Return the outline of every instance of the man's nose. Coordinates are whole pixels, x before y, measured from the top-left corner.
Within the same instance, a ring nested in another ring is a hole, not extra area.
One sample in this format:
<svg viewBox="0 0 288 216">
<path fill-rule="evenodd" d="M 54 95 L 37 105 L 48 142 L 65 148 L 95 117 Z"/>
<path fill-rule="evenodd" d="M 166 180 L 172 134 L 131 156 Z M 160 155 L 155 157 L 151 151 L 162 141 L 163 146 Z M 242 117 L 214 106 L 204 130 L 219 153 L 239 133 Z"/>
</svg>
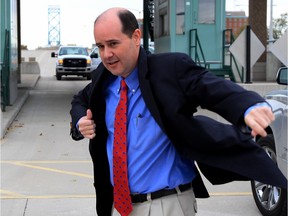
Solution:
<svg viewBox="0 0 288 216">
<path fill-rule="evenodd" d="M 103 52 L 104 58 L 109 58 L 113 56 L 113 54 L 112 50 L 106 47 Z"/>
</svg>

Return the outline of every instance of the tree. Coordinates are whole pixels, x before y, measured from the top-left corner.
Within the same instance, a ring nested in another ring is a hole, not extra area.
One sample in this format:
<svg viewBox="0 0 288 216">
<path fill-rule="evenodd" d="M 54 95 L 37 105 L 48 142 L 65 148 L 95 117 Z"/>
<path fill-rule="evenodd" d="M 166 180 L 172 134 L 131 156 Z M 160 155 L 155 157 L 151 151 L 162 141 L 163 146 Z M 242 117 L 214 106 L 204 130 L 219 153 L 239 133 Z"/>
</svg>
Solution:
<svg viewBox="0 0 288 216">
<path fill-rule="evenodd" d="M 276 39 L 280 38 L 287 28 L 288 26 L 288 13 L 285 13 L 280 15 L 280 18 L 273 19 L 273 38 Z"/>
</svg>

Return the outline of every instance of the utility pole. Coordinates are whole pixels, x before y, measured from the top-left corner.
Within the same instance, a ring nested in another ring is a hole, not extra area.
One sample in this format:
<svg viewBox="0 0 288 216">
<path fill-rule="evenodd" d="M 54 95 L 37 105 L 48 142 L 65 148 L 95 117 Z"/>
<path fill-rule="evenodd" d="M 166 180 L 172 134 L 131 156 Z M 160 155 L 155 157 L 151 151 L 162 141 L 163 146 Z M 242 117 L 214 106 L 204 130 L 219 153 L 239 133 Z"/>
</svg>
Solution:
<svg viewBox="0 0 288 216">
<path fill-rule="evenodd" d="M 273 35 L 273 0 L 270 0 L 270 18 L 269 33 L 269 45 L 273 43 L 274 40 Z M 268 47 L 269 49 L 269 46 Z"/>
</svg>

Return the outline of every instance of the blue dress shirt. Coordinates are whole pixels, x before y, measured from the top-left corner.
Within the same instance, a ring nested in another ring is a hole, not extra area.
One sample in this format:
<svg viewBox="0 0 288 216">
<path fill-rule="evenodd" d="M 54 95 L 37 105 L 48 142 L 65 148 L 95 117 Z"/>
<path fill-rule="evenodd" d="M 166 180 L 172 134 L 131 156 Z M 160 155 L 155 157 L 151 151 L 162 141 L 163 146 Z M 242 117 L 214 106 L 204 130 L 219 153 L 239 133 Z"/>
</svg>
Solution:
<svg viewBox="0 0 288 216">
<path fill-rule="evenodd" d="M 185 159 L 181 158 L 174 146 L 159 126 L 150 113 L 144 102 L 139 86 L 137 67 L 125 80 L 128 87 L 128 114 L 127 119 L 128 129 L 127 133 L 128 169 L 128 174 L 130 189 L 131 193 L 147 193 L 156 191 L 165 188 L 174 188 L 181 184 L 185 184 L 191 182 L 195 176 L 195 166 L 193 160 Z M 108 81 L 104 92 L 106 100 L 106 122 L 108 131 L 107 148 L 107 153 L 110 165 L 111 181 L 113 185 L 113 158 L 114 120 L 115 111 L 119 100 L 120 86 L 121 76 Z"/>
</svg>

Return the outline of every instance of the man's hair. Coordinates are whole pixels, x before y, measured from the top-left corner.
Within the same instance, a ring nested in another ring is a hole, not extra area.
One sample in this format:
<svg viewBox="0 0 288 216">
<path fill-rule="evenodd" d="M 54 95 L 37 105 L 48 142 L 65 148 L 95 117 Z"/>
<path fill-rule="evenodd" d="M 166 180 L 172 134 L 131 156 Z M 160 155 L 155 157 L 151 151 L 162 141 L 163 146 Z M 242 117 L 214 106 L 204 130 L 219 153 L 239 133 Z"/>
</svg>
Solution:
<svg viewBox="0 0 288 216">
<path fill-rule="evenodd" d="M 122 32 L 128 36 L 130 38 L 131 38 L 135 30 L 139 28 L 139 26 L 136 18 L 133 13 L 128 10 L 121 10 L 118 12 L 118 16 L 122 25 Z"/>
<path fill-rule="evenodd" d="M 139 29 L 139 26 L 136 18 L 132 12 L 126 9 L 119 9 L 117 12 L 117 16 L 118 16 L 122 26 L 122 33 L 126 34 L 129 38 L 131 38 L 133 34 L 136 29 Z M 94 25 L 102 16 L 106 16 L 105 15 L 107 11 L 106 11 L 96 18 Z"/>
</svg>

